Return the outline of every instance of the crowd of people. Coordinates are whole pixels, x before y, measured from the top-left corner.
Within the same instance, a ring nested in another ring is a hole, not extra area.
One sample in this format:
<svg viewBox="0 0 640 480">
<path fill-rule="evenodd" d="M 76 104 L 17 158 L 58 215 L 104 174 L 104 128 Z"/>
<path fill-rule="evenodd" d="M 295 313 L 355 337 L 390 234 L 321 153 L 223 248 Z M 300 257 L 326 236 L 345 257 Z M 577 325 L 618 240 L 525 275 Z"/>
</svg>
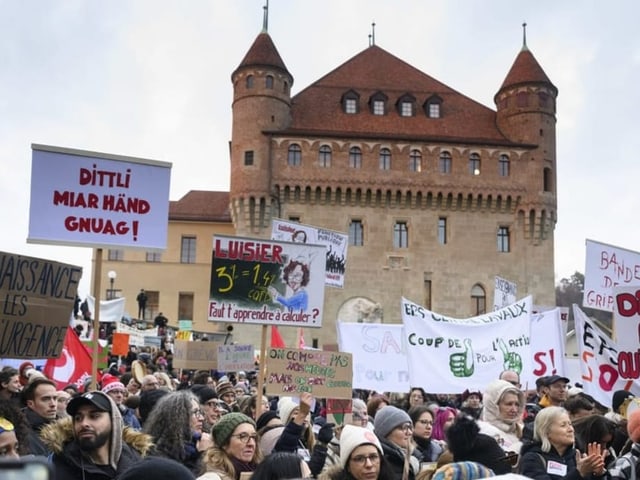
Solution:
<svg viewBox="0 0 640 480">
<path fill-rule="evenodd" d="M 480 391 L 466 390 L 459 394 L 431 394 L 418 386 L 403 394 L 354 390 L 350 411 L 339 424 L 327 411 L 325 400 L 302 392 L 299 397 L 268 397 L 257 392 L 255 373 L 203 371 L 175 372 L 170 363 L 140 352 L 119 368 L 114 364 L 101 377 L 97 387 L 70 385 L 58 392 L 55 383 L 31 367 L 26 374 L 9 366 L 0 369 L 0 458 L 44 457 L 53 465 L 58 479 L 131 479 L 154 475 L 153 479 L 254 480 L 317 478 L 324 480 L 464 480 L 503 475 L 518 475 L 539 480 L 634 480 L 640 449 L 640 409 L 633 408 L 634 396 L 623 390 L 614 393 L 611 406 L 603 406 L 559 375 L 538 378 L 535 391 L 523 391 L 517 372 L 506 371 Z M 143 363 L 144 374 L 131 367 L 133 362 Z"/>
</svg>

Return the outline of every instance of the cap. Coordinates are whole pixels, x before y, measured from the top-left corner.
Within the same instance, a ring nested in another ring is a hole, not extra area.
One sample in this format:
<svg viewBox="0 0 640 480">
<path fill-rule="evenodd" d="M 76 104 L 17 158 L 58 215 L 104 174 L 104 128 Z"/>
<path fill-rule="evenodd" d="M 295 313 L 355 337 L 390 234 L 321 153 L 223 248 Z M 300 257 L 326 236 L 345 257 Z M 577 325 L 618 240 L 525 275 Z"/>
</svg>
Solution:
<svg viewBox="0 0 640 480">
<path fill-rule="evenodd" d="M 549 386 L 557 382 L 561 381 L 565 383 L 570 383 L 570 379 L 566 377 L 564 377 L 557 375 L 553 375 L 548 377 L 547 377 L 544 384 L 545 386 Z"/>
<path fill-rule="evenodd" d="M 111 402 L 108 397 L 104 393 L 96 391 L 87 392 L 79 396 L 72 398 L 68 404 L 66 410 L 69 415 L 74 416 L 81 405 L 93 405 L 99 410 L 106 412 L 111 412 Z"/>
</svg>

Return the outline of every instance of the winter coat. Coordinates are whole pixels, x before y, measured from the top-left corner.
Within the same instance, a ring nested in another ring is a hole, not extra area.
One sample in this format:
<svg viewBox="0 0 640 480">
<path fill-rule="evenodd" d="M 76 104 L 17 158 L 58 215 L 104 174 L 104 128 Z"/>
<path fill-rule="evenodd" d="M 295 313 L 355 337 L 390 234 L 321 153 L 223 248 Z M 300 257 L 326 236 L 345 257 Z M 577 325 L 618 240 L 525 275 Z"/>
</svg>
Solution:
<svg viewBox="0 0 640 480">
<path fill-rule="evenodd" d="M 309 448 L 303 443 L 302 438 L 306 426 L 290 421 L 285 427 L 280 437 L 273 448 L 273 452 L 281 451 L 285 451 L 297 453 L 300 448 Z M 310 458 L 307 463 L 313 476 L 317 476 L 323 469 L 327 455 L 327 447 L 316 443 L 313 449 L 310 453 Z"/>
<path fill-rule="evenodd" d="M 41 430 L 52 421 L 42 417 L 34 411 L 27 407 L 22 410 L 29 428 L 27 436 L 28 449 L 29 453 L 38 456 L 46 456 L 50 453 L 46 446 L 43 442 L 39 435 Z"/>
<path fill-rule="evenodd" d="M 481 419 L 478 423 L 481 433 L 494 437 L 498 443 L 505 451 L 519 453 L 522 446 L 521 440 L 524 426 L 522 420 L 525 407 L 525 400 L 523 392 L 516 388 L 508 382 L 503 380 L 495 380 L 486 387 L 483 398 L 483 409 Z M 508 391 L 511 393 L 517 393 L 520 405 L 519 411 L 514 421 L 508 421 L 501 418 L 499 412 L 499 402 L 502 397 Z"/>
<path fill-rule="evenodd" d="M 401 480 L 403 477 L 405 457 L 405 450 L 396 445 L 385 438 L 379 438 L 382 448 L 384 457 L 390 465 L 394 475 L 393 478 L 387 480 Z M 410 465 L 408 479 L 411 480 L 415 480 L 416 473 L 419 469 L 419 464 L 416 458 L 410 455 Z"/>
<path fill-rule="evenodd" d="M 577 469 L 576 458 L 576 451 L 574 447 L 568 448 L 561 456 L 553 446 L 549 452 L 542 451 L 540 442 L 534 442 L 523 446 L 521 452 L 518 473 L 535 480 L 584 480 Z M 549 472 L 550 467 L 548 462 L 555 462 L 557 473 Z M 593 475 L 585 477 L 590 480 L 603 479 L 604 475 L 600 477 Z M 562 476 L 562 466 L 566 466 L 566 471 Z"/>
</svg>

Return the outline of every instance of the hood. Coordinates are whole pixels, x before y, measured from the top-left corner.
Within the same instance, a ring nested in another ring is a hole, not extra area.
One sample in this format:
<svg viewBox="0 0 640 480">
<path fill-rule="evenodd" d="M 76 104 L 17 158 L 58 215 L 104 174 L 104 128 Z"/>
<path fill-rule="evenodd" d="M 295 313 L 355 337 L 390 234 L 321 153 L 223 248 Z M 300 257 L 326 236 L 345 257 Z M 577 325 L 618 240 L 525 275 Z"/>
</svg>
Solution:
<svg viewBox="0 0 640 480">
<path fill-rule="evenodd" d="M 525 397 L 523 392 L 505 380 L 495 380 L 489 384 L 486 388 L 483 399 L 483 403 L 482 420 L 495 426 L 504 432 L 513 433 L 517 433 L 520 428 L 525 407 Z M 512 421 L 500 418 L 498 403 L 506 392 L 515 393 L 518 397 L 520 406 L 519 407 L 517 418 Z"/>
</svg>

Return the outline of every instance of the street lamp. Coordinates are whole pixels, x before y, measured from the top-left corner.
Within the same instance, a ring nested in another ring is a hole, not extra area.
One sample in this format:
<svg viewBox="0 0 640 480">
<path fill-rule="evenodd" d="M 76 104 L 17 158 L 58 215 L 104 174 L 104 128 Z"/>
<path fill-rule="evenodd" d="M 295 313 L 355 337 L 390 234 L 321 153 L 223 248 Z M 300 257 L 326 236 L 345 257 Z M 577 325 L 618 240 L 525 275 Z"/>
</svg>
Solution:
<svg viewBox="0 0 640 480">
<path fill-rule="evenodd" d="M 117 274 L 114 270 L 110 270 L 107 274 L 108 277 L 110 282 L 110 287 L 109 291 L 108 300 L 113 300 L 115 296 L 114 285 L 115 280 L 117 276 Z"/>
</svg>

